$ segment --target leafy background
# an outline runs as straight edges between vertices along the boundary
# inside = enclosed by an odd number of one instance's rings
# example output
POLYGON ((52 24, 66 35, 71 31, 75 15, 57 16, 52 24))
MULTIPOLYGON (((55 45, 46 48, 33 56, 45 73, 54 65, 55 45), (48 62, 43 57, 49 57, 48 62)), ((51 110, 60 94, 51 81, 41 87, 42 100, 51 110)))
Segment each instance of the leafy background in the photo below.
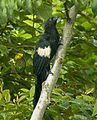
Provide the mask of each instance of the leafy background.
MULTIPOLYGON (((33 72, 33 58, 34 48, 36 44, 44 30, 43 29, 43 22, 47 20, 50 16, 60 16, 61 20, 57 25, 58 30, 61 37, 62 35, 63 27, 67 17, 63 14, 65 13, 63 4, 64 0, 0 0, 0 120, 29 120, 32 112, 33 104, 34 85, 35 81, 35 76, 33 72)), ((74 25, 73 33, 73 37, 68 47, 66 56, 64 60, 64 64, 63 64, 57 84, 52 94, 51 98, 51 102, 46 111, 52 116, 52 120, 97 120, 97 8, 97 0, 67 0, 68 8, 75 4, 79 6, 77 19, 74 25)), ((46 120, 50 120, 49 116, 46 116, 46 120)))

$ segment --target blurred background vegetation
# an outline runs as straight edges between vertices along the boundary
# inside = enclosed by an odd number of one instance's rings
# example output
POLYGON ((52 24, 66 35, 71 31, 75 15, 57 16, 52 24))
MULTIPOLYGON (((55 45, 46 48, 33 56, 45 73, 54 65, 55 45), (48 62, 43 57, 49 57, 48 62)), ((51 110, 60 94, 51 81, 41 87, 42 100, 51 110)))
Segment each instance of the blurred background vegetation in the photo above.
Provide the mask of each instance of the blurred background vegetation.
MULTIPOLYGON (((40 36, 43 32, 43 22, 47 20, 50 16, 60 16, 61 20, 57 26, 60 36, 62 36, 63 29, 66 19, 64 8, 64 0, 0 0, 0 120, 29 120, 32 112, 33 104, 33 100, 35 77, 33 71, 33 58, 34 48, 40 36)), ((67 3, 69 8, 75 4, 79 5, 78 14, 74 26, 73 33, 73 37, 68 47, 66 56, 64 60, 64 64, 63 64, 57 84, 52 94, 51 98, 51 102, 46 111, 52 116, 52 120, 97 120, 97 0, 68 0, 67 3)), ((47 116, 46 120, 49 120, 49 116, 47 116)))

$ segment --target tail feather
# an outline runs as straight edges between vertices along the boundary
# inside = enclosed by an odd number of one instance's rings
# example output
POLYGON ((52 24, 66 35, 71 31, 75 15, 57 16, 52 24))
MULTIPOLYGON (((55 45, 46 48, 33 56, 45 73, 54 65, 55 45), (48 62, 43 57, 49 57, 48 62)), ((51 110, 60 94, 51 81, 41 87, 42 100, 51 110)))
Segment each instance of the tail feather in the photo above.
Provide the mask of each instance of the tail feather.
POLYGON ((33 103, 34 107, 35 108, 39 99, 41 93, 42 87, 42 83, 46 80, 47 76, 47 72, 45 71, 44 71, 39 75, 38 74, 37 78, 35 86, 35 90, 34 99, 33 103))

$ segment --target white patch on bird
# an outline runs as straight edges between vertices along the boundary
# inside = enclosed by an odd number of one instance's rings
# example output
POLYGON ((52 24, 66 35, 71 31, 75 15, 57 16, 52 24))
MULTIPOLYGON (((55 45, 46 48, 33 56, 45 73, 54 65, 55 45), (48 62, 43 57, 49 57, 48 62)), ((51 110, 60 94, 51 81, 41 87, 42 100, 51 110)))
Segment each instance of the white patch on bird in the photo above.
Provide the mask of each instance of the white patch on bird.
POLYGON ((50 58, 51 49, 49 45, 48 47, 42 48, 39 47, 37 50, 38 55, 42 57, 44 57, 42 56, 50 58))

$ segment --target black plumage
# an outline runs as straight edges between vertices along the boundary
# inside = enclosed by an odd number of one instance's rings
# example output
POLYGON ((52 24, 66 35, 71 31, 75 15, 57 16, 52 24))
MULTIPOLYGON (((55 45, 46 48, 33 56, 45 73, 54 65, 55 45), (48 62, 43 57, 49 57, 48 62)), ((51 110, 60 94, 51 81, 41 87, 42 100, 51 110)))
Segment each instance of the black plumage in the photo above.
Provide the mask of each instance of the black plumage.
POLYGON ((41 91, 42 87, 42 82, 45 81, 49 73, 50 69, 50 61, 56 53, 57 49, 59 45, 59 34, 56 28, 56 24, 58 17, 53 17, 49 19, 48 20, 45 24, 44 29, 45 30, 39 41, 36 46, 35 53, 33 59, 33 66, 35 74, 37 78, 35 86, 34 102, 34 109, 36 105, 40 96, 41 91))

